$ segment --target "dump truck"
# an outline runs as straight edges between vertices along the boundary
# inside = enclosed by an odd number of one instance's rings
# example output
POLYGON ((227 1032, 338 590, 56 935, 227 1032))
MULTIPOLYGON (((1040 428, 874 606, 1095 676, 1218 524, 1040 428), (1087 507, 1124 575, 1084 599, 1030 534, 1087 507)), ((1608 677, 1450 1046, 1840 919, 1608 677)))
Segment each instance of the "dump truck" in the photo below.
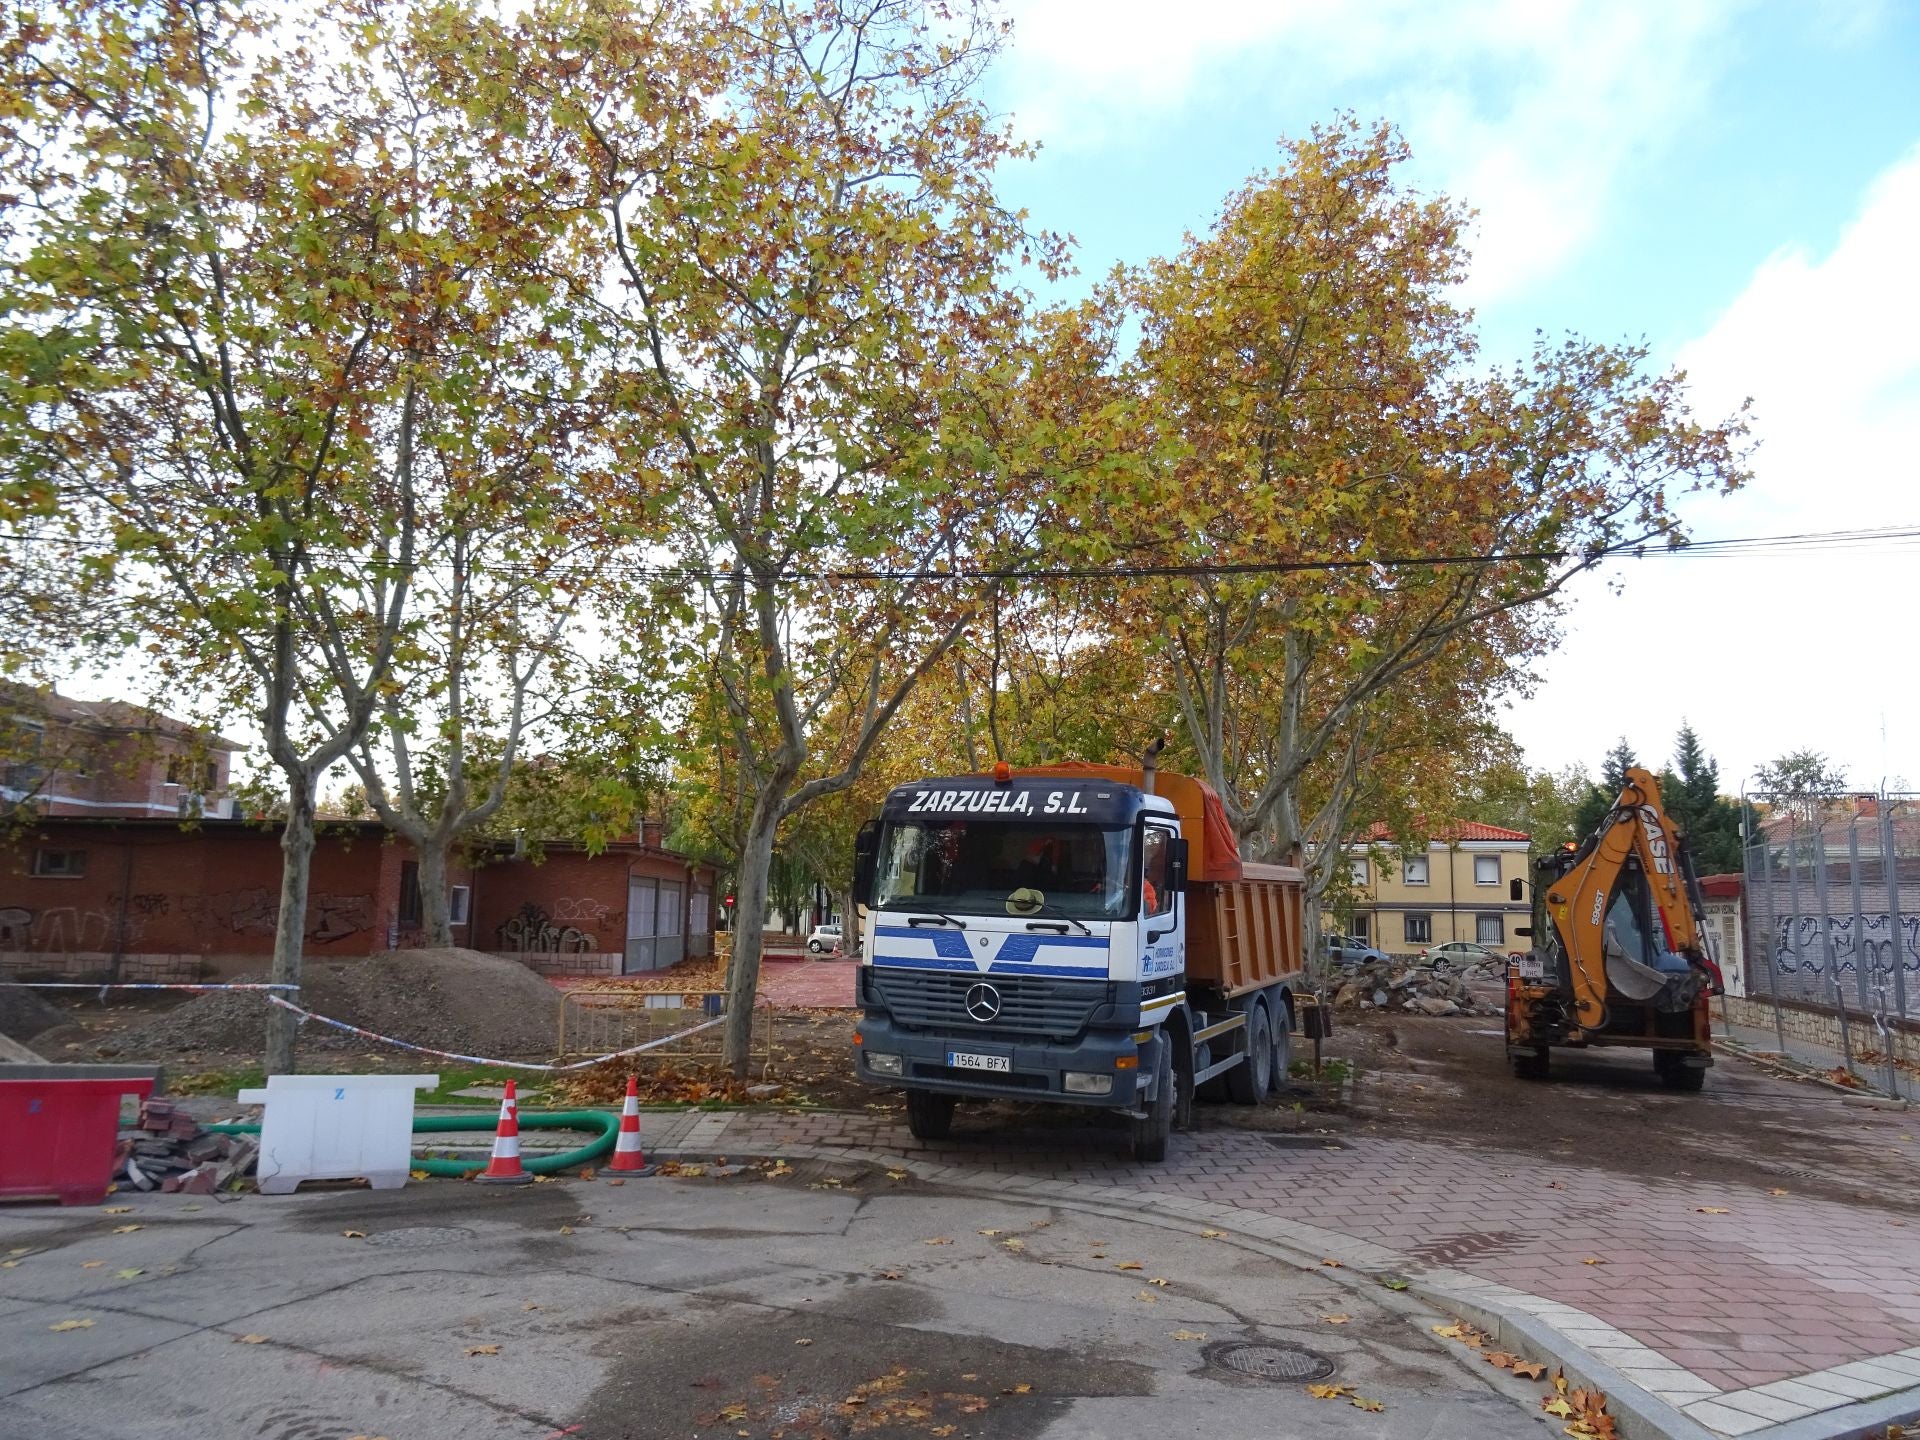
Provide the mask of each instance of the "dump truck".
MULTIPOLYGON (((1507 1052, 1516 1077, 1545 1080, 1554 1047, 1628 1047, 1649 1050, 1657 1077, 1670 1089, 1698 1091, 1713 1060, 1709 998, 1723 993, 1722 974, 1708 947, 1701 888, 1684 838, 1665 809, 1657 780, 1642 767, 1629 767, 1614 806, 1585 842, 1540 856, 1533 868, 1533 917, 1531 953, 1510 963, 1505 1017, 1507 1052)), ((1521 881, 1513 881, 1513 898, 1521 899, 1521 881)))
POLYGON ((1236 1103, 1253 1105, 1286 1082, 1293 1034, 1308 1000, 1302 982, 1304 878, 1297 868, 1243 862, 1219 797, 1201 781, 1155 768, 1156 745, 1136 768, 1074 763, 924 779, 895 787, 856 841, 854 897, 861 916, 856 1067, 862 1082, 905 1091, 908 1127, 921 1140, 944 1139, 961 1100, 1018 1099, 1116 1111, 1127 1117, 1136 1160, 1163 1161, 1172 1131, 1190 1126, 1195 1094, 1219 1091, 1236 1103))

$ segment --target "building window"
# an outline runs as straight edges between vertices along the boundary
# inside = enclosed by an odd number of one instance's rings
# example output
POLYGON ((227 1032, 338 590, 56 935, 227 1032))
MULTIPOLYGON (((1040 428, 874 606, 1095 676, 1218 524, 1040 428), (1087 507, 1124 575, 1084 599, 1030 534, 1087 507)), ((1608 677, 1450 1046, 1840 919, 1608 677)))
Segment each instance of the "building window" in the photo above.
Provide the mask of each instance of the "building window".
POLYGON ((1476 940, 1483 945, 1499 945, 1505 942, 1504 917, 1498 914, 1484 914, 1476 917, 1476 940))
POLYGON ((402 861, 398 901, 397 922, 401 929, 418 929, 422 923, 422 902, 417 861, 402 861))
POLYGON ((1364 858, 1355 858, 1350 861, 1350 871, 1352 883, 1358 886, 1366 886, 1369 882, 1370 869, 1368 860, 1364 858))
POLYGON ((81 850, 55 849, 36 849, 33 856, 32 874, 38 877, 51 878, 77 878, 85 873, 86 852, 81 850))
POLYGON ((1408 943, 1423 944, 1431 943, 1432 937, 1431 914, 1405 914, 1404 919, 1404 938, 1408 943))
POLYGON ((1474 857, 1474 877, 1476 885, 1497 886, 1500 882, 1500 857, 1496 855, 1474 857))
POLYGON ((1424 886, 1429 884, 1429 860, 1424 856, 1406 858, 1404 865, 1403 880, 1408 885, 1424 886))
POLYGON ((470 908, 470 886, 452 886, 449 893, 449 919, 451 924, 463 925, 468 923, 470 908))
POLYGON ((219 765, 217 760, 207 760, 204 765, 203 786, 205 790, 212 791, 219 788, 219 765))
POLYGON ((1370 929, 1370 916, 1366 913, 1356 913, 1352 920, 1351 938, 1363 945, 1369 943, 1370 929))

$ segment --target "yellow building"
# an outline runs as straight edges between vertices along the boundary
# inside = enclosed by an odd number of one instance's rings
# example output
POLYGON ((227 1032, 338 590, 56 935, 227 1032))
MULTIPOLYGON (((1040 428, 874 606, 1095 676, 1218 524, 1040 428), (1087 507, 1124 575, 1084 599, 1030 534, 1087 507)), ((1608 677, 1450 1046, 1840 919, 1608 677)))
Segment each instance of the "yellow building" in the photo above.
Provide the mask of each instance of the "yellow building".
POLYGON ((1409 954, 1452 941, 1477 942, 1500 954, 1528 948, 1528 940, 1513 933, 1528 924, 1531 898, 1513 900, 1511 881, 1529 879, 1530 837, 1527 833, 1475 822, 1461 822, 1445 828, 1428 843, 1426 854, 1401 855, 1384 826, 1377 826, 1367 839, 1349 846, 1353 911, 1349 933, 1390 954, 1409 954))

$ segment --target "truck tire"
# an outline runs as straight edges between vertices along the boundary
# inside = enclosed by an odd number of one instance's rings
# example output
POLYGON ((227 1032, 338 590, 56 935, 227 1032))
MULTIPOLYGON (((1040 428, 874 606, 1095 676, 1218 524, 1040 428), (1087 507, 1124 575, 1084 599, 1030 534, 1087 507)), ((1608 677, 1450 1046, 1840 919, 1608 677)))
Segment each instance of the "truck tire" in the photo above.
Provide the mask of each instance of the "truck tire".
POLYGON ((922 1141, 936 1141, 946 1139, 950 1135, 956 1100, 950 1095, 918 1089, 909 1089, 906 1093, 908 1123, 911 1135, 922 1141))
POLYGON ((1283 1003, 1275 1006, 1271 1025, 1272 1037, 1272 1061, 1269 1093, 1279 1095, 1289 1087, 1292 1046, 1290 1009, 1283 1003))
POLYGON ((1155 1046, 1155 1097, 1147 1104, 1144 1118, 1131 1120, 1131 1153, 1134 1160, 1141 1163, 1162 1163, 1166 1158, 1176 1103, 1175 1091, 1176 1082, 1168 1045, 1163 1035, 1155 1046))
POLYGON ((1258 1104, 1267 1094, 1271 1085, 1272 1047, 1272 1033, 1265 1005, 1257 1002, 1249 1010, 1245 1033, 1245 1050, 1242 1062, 1225 1073, 1229 1097, 1236 1104, 1247 1106, 1258 1104))
POLYGON ((1537 1047, 1529 1051, 1508 1051, 1514 1076, 1523 1080, 1546 1080, 1549 1075, 1549 1051, 1544 1047, 1537 1047))

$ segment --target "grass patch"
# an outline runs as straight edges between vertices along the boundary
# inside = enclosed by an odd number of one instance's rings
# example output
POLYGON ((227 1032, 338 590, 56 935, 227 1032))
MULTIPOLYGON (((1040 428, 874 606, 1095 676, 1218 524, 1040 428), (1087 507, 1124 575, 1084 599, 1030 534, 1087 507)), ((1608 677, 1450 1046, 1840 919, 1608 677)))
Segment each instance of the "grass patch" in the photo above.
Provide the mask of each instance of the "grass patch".
MULTIPOLYGON (((1319 1083, 1332 1084, 1342 1084, 1354 1074, 1353 1062, 1345 1058, 1328 1058, 1323 1061, 1320 1070, 1319 1083)), ((1313 1080, 1313 1067, 1310 1060, 1294 1060, 1289 1067, 1289 1074, 1296 1079, 1313 1080)))

